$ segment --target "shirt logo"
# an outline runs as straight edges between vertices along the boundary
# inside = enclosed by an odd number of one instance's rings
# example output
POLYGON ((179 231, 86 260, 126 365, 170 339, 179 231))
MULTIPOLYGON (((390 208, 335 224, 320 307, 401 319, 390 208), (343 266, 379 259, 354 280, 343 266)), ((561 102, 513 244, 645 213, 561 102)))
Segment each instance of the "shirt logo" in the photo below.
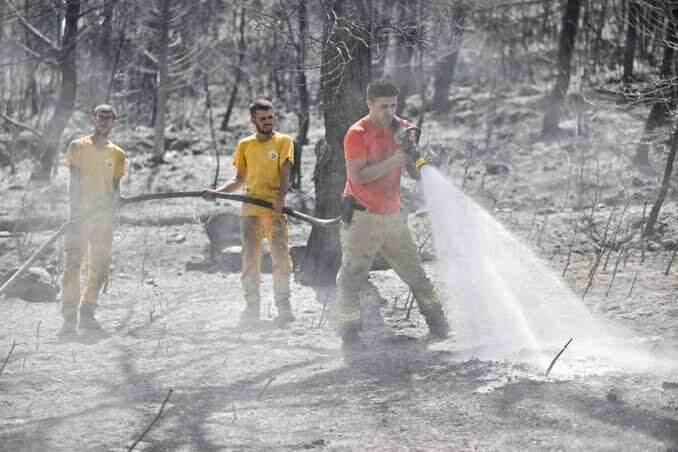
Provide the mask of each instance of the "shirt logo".
POLYGON ((108 168, 113 168, 113 160, 111 159, 106 159, 105 162, 105 167, 108 168))
POLYGON ((276 160, 278 158, 278 154, 276 150, 269 150, 268 149, 267 154, 268 159, 272 160, 276 160))

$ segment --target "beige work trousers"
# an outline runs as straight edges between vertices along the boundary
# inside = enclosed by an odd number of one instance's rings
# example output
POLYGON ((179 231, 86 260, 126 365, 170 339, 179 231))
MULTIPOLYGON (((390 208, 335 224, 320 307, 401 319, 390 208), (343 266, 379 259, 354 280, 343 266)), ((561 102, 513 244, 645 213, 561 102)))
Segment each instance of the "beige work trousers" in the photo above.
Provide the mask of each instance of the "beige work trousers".
POLYGON ((288 248, 288 225, 286 215, 271 214, 270 215, 244 216, 240 217, 240 225, 242 245, 241 262, 242 269, 241 280, 247 304, 251 309, 258 309, 260 304, 260 271, 262 242, 265 237, 270 248, 273 270, 273 288, 275 300, 279 301, 290 297, 290 289, 291 261, 288 248))
POLYGON ((101 216, 86 220, 81 224, 72 226, 66 233, 64 237, 64 267, 61 281, 60 310, 63 317, 68 318, 75 316, 80 303, 86 303, 92 310, 98 306, 100 289, 108 277, 113 239, 113 217, 101 216), (81 294, 80 281, 80 273, 82 261, 86 252, 88 252, 87 265, 87 276, 85 289, 81 294))
POLYGON ((366 211, 355 210, 350 224, 342 224, 340 234, 342 253, 342 262, 337 278, 337 291, 340 328, 340 332, 350 327, 361 328, 361 315, 359 299, 359 289, 366 281, 375 256, 380 251, 393 270, 412 289, 420 311, 422 306, 440 303, 432 283, 425 273, 417 248, 412 238, 407 222, 407 214, 403 209, 391 214, 377 214, 366 211))

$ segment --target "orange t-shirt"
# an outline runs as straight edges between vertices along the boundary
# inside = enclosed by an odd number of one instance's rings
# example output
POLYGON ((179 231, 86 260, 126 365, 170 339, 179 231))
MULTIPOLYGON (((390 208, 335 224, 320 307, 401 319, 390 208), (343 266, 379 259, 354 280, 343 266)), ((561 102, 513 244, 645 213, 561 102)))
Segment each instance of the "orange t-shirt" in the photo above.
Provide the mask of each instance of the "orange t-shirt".
MULTIPOLYGON (((360 159, 365 159, 368 165, 382 161, 393 155, 402 145, 396 144, 393 138, 393 131, 391 127, 381 128, 376 126, 365 116, 349 128, 343 140, 345 160, 360 159)), ((400 197, 400 181, 402 168, 393 168, 381 177, 371 182, 363 184, 357 184, 347 177, 344 196, 352 195, 357 202, 371 211, 378 214, 389 214, 397 211, 401 208, 400 197)), ((397 118, 404 127, 409 127, 410 123, 403 119, 397 118)))

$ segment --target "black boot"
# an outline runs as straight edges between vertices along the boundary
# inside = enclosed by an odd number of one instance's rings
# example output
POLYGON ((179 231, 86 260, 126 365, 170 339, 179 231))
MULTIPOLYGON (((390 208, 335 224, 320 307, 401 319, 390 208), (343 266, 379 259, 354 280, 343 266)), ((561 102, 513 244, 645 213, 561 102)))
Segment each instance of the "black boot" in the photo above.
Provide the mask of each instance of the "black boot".
POLYGON ((446 339, 448 336, 450 328, 444 313, 441 303, 431 304, 422 306, 421 311, 428 326, 430 335, 438 339, 446 339))
POLYGON ((350 352, 357 352, 362 351, 366 349, 366 347, 360 336, 358 332, 358 328, 354 326, 349 326, 344 329, 341 334, 342 344, 342 350, 350 352))
POLYGON ((246 307, 240 314, 240 326, 257 326, 260 321, 260 305, 257 303, 248 303, 246 307))
POLYGON ((73 315, 65 318, 62 327, 57 336, 61 339, 65 339, 75 337, 77 333, 77 320, 76 315, 73 315))
POLYGON ((278 315, 275 320, 275 322, 278 326, 283 327, 292 322, 296 320, 293 314, 289 298, 281 298, 275 302, 278 311, 278 315))
POLYGON ((79 310, 78 323, 78 328, 82 331, 88 330, 89 331, 101 331, 102 328, 98 321, 94 317, 94 308, 90 305, 86 303, 82 303, 79 310))

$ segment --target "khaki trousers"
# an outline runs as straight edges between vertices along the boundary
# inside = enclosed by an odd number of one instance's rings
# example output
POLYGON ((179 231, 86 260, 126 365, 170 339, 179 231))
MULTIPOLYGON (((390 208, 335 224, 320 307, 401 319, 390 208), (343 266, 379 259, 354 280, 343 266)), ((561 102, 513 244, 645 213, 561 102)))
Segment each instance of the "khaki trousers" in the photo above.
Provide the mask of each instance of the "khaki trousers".
POLYGON ((74 226, 64 235, 64 268, 61 280, 60 311, 65 319, 75 315, 80 302, 87 303, 92 310, 98 306, 99 298, 99 292, 108 275, 109 270, 113 236, 113 219, 109 217, 101 218, 97 217, 74 226), (81 294, 80 286, 80 274, 82 259, 86 251, 88 251, 86 288, 81 294))
POLYGON ((270 249, 273 269, 273 288, 276 301, 290 297, 290 288, 291 262, 288 249, 288 234, 287 217, 283 215, 273 214, 269 215, 247 216, 240 217, 240 226, 242 246, 241 261, 242 272, 241 280, 248 306, 258 308, 260 304, 260 276, 261 248, 263 237, 267 240, 270 249))
POLYGON ((396 213, 379 215, 366 211, 355 210, 351 224, 342 224, 340 234, 342 253, 342 262, 337 278, 338 301, 340 332, 348 328, 361 326, 361 314, 359 300, 359 289, 366 281, 375 256, 380 251, 393 270, 412 289, 420 310, 422 306, 440 303, 432 283, 425 273, 419 254, 410 232, 407 222, 407 215, 402 209, 396 213))

